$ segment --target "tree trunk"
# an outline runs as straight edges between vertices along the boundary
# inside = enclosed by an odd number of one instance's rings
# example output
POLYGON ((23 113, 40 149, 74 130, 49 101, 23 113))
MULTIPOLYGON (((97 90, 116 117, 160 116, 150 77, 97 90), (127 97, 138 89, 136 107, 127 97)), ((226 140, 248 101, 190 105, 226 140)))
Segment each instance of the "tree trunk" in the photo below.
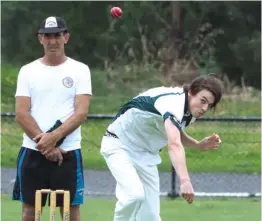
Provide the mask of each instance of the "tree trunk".
POLYGON ((191 81, 191 79, 197 75, 195 69, 195 65, 187 61, 185 57, 184 42, 184 17, 185 15, 183 10, 181 7, 181 2, 175 1, 171 2, 172 8, 172 28, 170 32, 169 39, 169 46, 167 52, 167 80, 169 84, 180 85, 186 82, 191 81))

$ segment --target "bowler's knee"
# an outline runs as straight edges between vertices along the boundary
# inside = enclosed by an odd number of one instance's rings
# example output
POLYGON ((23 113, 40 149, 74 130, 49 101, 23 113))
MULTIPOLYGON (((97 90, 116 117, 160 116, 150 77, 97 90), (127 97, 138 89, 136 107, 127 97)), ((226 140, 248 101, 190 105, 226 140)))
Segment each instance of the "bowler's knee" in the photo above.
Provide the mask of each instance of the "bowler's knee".
POLYGON ((160 214, 155 212, 156 211, 149 211, 147 215, 147 218, 152 221, 161 221, 160 214))
POLYGON ((145 194, 143 190, 138 191, 134 192, 129 196, 129 197, 128 201, 132 203, 138 204, 142 204, 140 203, 144 202, 145 198, 145 194))
POLYGON ((139 211, 141 212, 137 215, 136 220, 139 221, 149 220, 152 221, 161 221, 161 218, 159 213, 157 212, 152 211, 149 209, 145 210, 147 211, 139 211))

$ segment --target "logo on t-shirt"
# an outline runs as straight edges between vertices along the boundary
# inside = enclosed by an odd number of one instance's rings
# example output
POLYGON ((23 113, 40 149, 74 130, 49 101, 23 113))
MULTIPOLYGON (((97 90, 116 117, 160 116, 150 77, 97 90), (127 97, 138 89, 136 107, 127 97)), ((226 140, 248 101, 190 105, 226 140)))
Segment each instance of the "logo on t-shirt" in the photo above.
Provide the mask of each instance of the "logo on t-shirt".
POLYGON ((65 77, 62 81, 63 85, 68 88, 71 88, 74 84, 74 82, 72 78, 70 77, 65 77))

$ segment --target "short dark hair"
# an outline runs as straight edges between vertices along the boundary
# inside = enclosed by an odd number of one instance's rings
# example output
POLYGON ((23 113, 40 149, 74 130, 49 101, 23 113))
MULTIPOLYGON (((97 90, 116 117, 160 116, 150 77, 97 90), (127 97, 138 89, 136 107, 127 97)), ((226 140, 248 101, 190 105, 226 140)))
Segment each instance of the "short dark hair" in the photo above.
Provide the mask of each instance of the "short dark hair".
POLYGON ((194 79, 189 85, 187 84, 183 86, 185 92, 189 92, 193 95, 195 95, 201 91, 203 90, 207 90, 211 92, 212 93, 214 97, 214 101, 212 105, 211 104, 211 108, 215 108, 216 106, 220 101, 222 97, 223 91, 224 90, 223 87, 222 81, 212 75, 207 75, 205 76, 201 76, 194 79))

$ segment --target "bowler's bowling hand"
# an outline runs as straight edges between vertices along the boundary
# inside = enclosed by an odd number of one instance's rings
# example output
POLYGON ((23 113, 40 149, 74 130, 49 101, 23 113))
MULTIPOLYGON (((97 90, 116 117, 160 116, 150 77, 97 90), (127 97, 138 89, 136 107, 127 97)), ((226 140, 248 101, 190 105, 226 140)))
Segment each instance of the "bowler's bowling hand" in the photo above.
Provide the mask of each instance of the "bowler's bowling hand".
POLYGON ((194 198, 194 192, 193 187, 190 181, 191 180, 185 180, 187 181, 182 181, 181 184, 180 189, 182 198, 183 197, 190 205, 193 202, 194 198))

